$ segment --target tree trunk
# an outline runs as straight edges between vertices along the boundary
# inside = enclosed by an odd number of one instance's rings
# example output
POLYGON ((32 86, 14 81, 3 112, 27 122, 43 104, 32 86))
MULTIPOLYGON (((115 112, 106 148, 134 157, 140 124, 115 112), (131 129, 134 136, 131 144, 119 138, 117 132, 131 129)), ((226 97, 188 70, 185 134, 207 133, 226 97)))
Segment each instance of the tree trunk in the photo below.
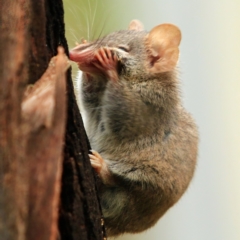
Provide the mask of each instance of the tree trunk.
POLYGON ((68 55, 68 48, 64 33, 63 10, 62 0, 0 0, 0 138, 0 239, 9 240, 36 239, 43 240, 48 239, 99 240, 104 238, 105 234, 99 201, 96 189, 96 178, 89 162, 88 153, 90 148, 74 94, 70 70, 66 71, 68 63, 63 54, 63 50, 59 48, 57 57, 52 59, 50 64, 47 68, 51 58, 57 54, 58 45, 62 46, 68 55))

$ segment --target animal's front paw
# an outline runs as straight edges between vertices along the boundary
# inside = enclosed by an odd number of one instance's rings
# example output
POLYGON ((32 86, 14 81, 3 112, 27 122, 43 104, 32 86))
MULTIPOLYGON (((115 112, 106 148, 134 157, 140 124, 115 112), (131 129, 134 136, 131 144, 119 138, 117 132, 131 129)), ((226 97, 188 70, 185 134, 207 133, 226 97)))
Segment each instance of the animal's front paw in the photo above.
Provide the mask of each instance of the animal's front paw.
POLYGON ((118 79, 118 75, 117 70, 118 60, 116 54, 108 48, 107 47, 105 48, 101 48, 95 53, 95 57, 97 61, 98 62, 94 62, 94 65, 105 74, 106 74, 108 78, 114 81, 117 81, 118 79))
POLYGON ((103 183, 110 185, 114 184, 114 180, 112 174, 111 174, 107 165, 105 161, 97 151, 93 150, 91 150, 91 154, 89 154, 90 160, 92 166, 96 172, 100 177, 102 179, 103 183))
POLYGON ((91 164, 95 171, 96 171, 99 175, 102 170, 105 164, 106 164, 104 160, 98 152, 94 150, 91 150, 91 153, 93 154, 89 154, 91 164))

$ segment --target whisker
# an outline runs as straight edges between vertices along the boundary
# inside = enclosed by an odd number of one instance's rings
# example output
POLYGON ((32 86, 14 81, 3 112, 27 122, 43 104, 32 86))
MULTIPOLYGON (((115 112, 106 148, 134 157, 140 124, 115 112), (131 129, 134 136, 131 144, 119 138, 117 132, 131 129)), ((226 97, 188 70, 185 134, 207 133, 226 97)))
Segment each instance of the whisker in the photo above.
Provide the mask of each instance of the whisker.
POLYGON ((89 23, 88 12, 86 8, 84 6, 84 9, 82 9, 78 6, 76 4, 76 8, 83 14, 81 15, 85 18, 82 20, 84 20, 87 26, 87 39, 89 42, 89 23))
POLYGON ((91 19, 92 16, 91 7, 90 1, 88 0, 87 3, 88 1, 88 6, 90 14, 89 14, 91 19))
POLYGON ((73 38, 76 43, 77 41, 78 43, 79 39, 76 34, 76 30, 72 29, 67 30, 69 31, 73 38))
POLYGON ((91 30, 93 33, 93 26, 95 21, 96 13, 98 6, 98 1, 96 1, 96 6, 94 12, 93 18, 92 19, 92 23, 91 30))

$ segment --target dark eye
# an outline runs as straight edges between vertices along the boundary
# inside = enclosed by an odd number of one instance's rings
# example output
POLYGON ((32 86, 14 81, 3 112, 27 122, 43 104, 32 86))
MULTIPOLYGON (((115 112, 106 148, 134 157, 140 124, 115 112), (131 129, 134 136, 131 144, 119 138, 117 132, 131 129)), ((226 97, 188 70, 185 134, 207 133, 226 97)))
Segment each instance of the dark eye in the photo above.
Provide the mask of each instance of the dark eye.
POLYGON ((129 52, 130 51, 129 46, 125 45, 119 45, 118 48, 126 52, 129 52))

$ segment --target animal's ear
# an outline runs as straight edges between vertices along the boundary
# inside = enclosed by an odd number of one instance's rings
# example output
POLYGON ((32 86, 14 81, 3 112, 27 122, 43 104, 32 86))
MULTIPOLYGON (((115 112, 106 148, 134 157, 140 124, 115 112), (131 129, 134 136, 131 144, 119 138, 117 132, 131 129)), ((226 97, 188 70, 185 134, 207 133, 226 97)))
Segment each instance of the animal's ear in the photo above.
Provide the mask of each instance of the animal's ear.
POLYGON ((128 28, 128 30, 133 30, 140 31, 144 30, 144 27, 142 23, 138 20, 132 20, 129 25, 128 28))
POLYGON ((181 39, 181 33, 178 27, 174 25, 170 24, 162 24, 155 27, 151 30, 147 36, 146 42, 146 46, 148 50, 149 54, 149 72, 156 73, 165 72, 173 70, 176 65, 178 61, 179 53, 179 49, 178 47, 180 43, 181 39))

